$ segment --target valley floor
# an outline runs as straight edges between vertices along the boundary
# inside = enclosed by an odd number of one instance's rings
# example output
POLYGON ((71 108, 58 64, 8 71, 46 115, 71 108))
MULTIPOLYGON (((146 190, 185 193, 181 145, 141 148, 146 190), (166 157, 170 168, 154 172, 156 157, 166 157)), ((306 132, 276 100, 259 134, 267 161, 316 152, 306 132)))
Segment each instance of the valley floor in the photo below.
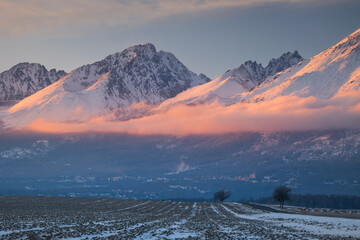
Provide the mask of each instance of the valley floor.
POLYGON ((0 239, 360 239, 360 220, 341 218, 269 212, 238 203, 201 203, 158 201, 103 199, 40 197, 0 197, 0 239))

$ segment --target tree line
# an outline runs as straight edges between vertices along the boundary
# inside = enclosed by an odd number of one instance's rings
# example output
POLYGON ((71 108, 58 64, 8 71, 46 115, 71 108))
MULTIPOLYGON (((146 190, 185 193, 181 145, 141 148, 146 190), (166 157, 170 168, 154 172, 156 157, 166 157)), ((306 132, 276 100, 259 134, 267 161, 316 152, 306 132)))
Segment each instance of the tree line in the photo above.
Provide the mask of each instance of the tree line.
MULTIPOLYGON (((246 199, 244 198, 238 201, 242 203, 247 203, 251 202, 265 204, 280 204, 280 207, 283 207, 285 203, 289 205, 302 207, 315 208, 345 209, 360 209, 360 196, 342 195, 338 195, 332 194, 328 195, 324 194, 291 194, 292 189, 288 186, 280 185, 274 189, 272 195, 268 197, 263 197, 255 199, 251 197, 246 199)), ((223 202, 228 199, 231 195, 231 191, 225 190, 221 190, 213 193, 213 199, 207 198, 176 198, 171 199, 172 201, 199 202, 223 202)))
MULTIPOLYGON (((286 202, 294 206, 308 207, 311 208, 321 208, 344 209, 360 209, 360 196, 338 195, 314 194, 289 194, 290 200, 286 202)), ((250 201, 254 202, 268 204, 272 204, 276 202, 272 197, 264 197, 257 199, 253 199, 250 201)))
MULTIPOLYGON (((281 185, 277 187, 276 187, 273 192, 272 199, 280 203, 280 206, 282 209, 286 201, 290 201, 291 200, 290 196, 290 192, 293 190, 290 187, 281 185)), ((213 198, 214 202, 222 202, 229 198, 231 195, 231 191, 220 190, 220 191, 214 193, 213 198)))
MULTIPOLYGON (((320 194, 291 194, 292 189, 287 186, 282 185, 275 188, 271 197, 264 197, 256 199, 251 198, 246 200, 247 199, 243 199, 239 202, 253 202, 267 204, 272 204, 279 203, 281 208, 286 203, 295 206, 307 207, 312 208, 320 208, 343 209, 360 209, 360 196, 341 195, 337 195, 331 194, 332 195, 320 194)), ((231 196, 231 192, 222 190, 214 193, 213 200, 216 201, 222 202, 231 196)))

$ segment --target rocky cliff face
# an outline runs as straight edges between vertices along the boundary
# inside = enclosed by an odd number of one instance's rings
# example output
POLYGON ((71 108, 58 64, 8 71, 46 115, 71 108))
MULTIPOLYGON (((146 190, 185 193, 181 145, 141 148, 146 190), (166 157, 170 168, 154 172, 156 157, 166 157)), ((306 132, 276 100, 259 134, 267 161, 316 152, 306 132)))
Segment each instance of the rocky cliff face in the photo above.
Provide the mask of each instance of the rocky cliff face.
POLYGON ((299 55, 298 51, 291 52, 285 53, 278 58, 274 58, 270 60, 268 65, 264 68, 261 64, 259 64, 255 61, 247 61, 243 64, 237 68, 231 70, 222 76, 230 76, 234 80, 244 87, 244 90, 250 91, 255 87, 261 84, 264 79, 268 77, 276 74, 298 63, 304 59, 299 55))
POLYGON ((274 58, 270 60, 268 65, 267 66, 264 70, 264 75, 265 77, 273 75, 286 69, 298 63, 304 59, 299 55, 298 51, 295 50, 293 53, 289 52, 282 55, 278 58, 274 58))

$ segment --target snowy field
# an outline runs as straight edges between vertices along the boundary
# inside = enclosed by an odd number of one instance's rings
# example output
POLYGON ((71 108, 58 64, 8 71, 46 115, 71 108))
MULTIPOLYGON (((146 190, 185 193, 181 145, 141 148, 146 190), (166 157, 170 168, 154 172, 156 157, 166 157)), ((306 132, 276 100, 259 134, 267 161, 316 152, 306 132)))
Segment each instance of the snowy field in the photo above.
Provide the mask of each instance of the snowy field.
POLYGON ((352 219, 280 213, 270 213, 259 210, 237 203, 194 203, 159 201, 120 200, 110 199, 62 198, 39 197, 0 197, 0 239, 360 239, 360 219, 352 219))

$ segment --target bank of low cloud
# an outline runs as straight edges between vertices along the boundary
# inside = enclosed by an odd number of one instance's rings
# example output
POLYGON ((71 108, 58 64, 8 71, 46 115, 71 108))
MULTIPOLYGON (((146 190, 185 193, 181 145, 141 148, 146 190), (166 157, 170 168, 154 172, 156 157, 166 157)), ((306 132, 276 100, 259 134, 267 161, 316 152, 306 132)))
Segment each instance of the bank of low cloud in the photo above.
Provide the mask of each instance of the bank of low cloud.
POLYGON ((82 122, 50 122, 43 118, 39 118, 23 128, 23 130, 51 133, 73 133, 96 132, 114 132, 144 135, 158 134, 183 136, 194 134, 218 134, 239 132, 260 131, 276 132, 277 131, 298 131, 315 130, 338 129, 356 129, 360 128, 360 95, 357 93, 347 96, 338 96, 328 100, 319 100, 313 97, 301 98, 294 96, 283 96, 272 100, 255 103, 239 103, 229 106, 224 106, 217 103, 195 105, 197 106, 177 105, 167 111, 144 117, 125 121, 114 121, 107 117, 103 117, 93 118, 88 121, 82 122))

